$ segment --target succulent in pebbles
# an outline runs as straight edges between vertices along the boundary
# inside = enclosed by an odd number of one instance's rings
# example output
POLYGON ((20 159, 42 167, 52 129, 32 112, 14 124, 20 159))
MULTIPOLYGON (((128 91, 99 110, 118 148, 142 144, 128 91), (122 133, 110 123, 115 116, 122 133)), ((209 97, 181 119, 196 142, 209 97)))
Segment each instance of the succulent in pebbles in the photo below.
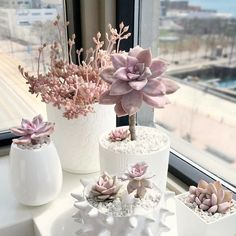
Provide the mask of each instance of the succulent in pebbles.
POLYGON ((193 186, 190 186, 189 190, 189 194, 188 198, 189 202, 193 203, 195 202, 199 208, 203 210, 213 214, 216 213, 226 213, 227 211, 231 206, 232 198, 233 194, 229 191, 224 189, 219 181, 217 181, 213 183, 208 183, 204 180, 200 180, 197 187, 193 186))
POLYGON ((122 178, 122 180, 129 180, 129 182, 127 186, 127 190, 129 194, 130 194, 135 191, 136 191, 135 197, 140 199, 144 197, 147 191, 147 188, 152 188, 152 183, 150 180, 153 176, 154 175, 149 175, 147 172, 148 165, 144 162, 139 162, 141 163, 137 163, 134 165, 129 166, 127 170, 122 178))
POLYGON ((125 140, 127 138, 128 138, 130 133, 128 128, 116 128, 116 129, 111 131, 109 134, 109 139, 113 142, 125 140))
POLYGON ((116 176, 110 176, 108 173, 104 172, 102 176, 100 176, 98 180, 94 186, 92 188, 90 192, 91 196, 97 201, 103 201, 110 200, 114 200, 121 186, 118 182, 116 176))

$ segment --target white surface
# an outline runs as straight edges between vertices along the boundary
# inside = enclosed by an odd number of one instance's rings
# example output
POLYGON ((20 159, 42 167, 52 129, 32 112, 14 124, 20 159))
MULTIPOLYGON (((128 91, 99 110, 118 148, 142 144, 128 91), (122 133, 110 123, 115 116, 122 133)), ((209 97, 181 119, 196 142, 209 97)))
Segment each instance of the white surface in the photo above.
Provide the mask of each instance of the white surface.
MULTIPOLYGON (((0 200, 0 236, 35 236, 32 232, 34 227, 36 236, 72 236, 78 229, 78 224, 73 221, 72 215, 78 211, 73 206, 74 200, 70 195, 71 192, 77 192, 83 189, 80 183, 80 178, 95 176, 98 174, 88 175, 79 175, 64 173, 64 178, 62 192, 56 200, 46 205, 39 207, 27 207, 20 204, 16 201, 10 188, 9 171, 9 158, 0 158, 0 177, 1 181, 0 200)), ((175 216, 167 217, 167 224, 173 229, 167 233, 163 233, 163 236, 177 236, 176 225, 176 220, 175 216)), ((175 201, 170 200, 168 203, 168 209, 175 212, 175 201)))
POLYGON ((115 123, 116 117, 112 106, 94 104, 95 113, 89 113, 86 117, 81 116, 77 119, 68 120, 62 116, 62 111, 57 109, 50 105, 47 105, 48 120, 55 123, 55 131, 52 135, 52 138, 56 146, 58 153, 60 157, 63 169, 69 172, 74 173, 91 173, 99 171, 98 137, 101 135, 104 130, 111 129, 115 128, 115 123))
MULTIPOLYGON (((157 151, 146 154, 140 154, 118 153, 105 147, 102 140, 108 135, 105 133, 100 137, 99 144, 99 150, 100 160, 101 172, 106 171, 110 174, 115 175, 120 175, 126 170, 128 165, 131 165, 144 161, 149 165, 149 171, 155 174, 154 180, 159 189, 163 192, 165 191, 166 187, 167 175, 169 159, 170 144, 170 140, 168 136, 163 133, 166 137, 167 141, 162 148, 157 151)), ((144 127, 147 129, 154 129, 158 132, 163 132, 154 128, 144 127)))
POLYGON ((10 159, 10 170, 11 184, 14 195, 17 199, 17 200, 23 204, 31 206, 37 206, 45 204, 53 200, 57 197, 61 190, 62 184, 62 173, 60 161, 54 144, 51 141, 49 144, 42 147, 38 149, 31 149, 31 150, 19 148, 16 144, 11 144, 10 159))
MULTIPOLYGON (((125 213, 116 217, 109 214, 103 213, 102 211, 95 207, 87 201, 87 197, 92 187, 90 182, 90 184, 85 183, 84 186, 85 188, 83 194, 80 193, 74 196, 77 200, 75 203, 75 207, 79 209, 79 219, 82 218, 83 220, 83 226, 86 226, 86 231, 81 230, 81 232, 88 236, 97 236, 99 235, 104 236, 108 235, 117 236, 128 236, 132 235, 137 236, 152 235, 159 236, 163 235, 162 232, 166 230, 168 226, 165 225, 167 217, 173 213, 168 210, 164 206, 167 200, 174 197, 174 192, 167 192, 162 194, 159 203, 150 208, 146 211, 141 207, 137 207, 131 217, 125 213), (87 233, 87 228, 92 229, 87 233)), ((113 213, 115 210, 118 206, 113 205, 113 213)))
MULTIPOLYGON (((178 227, 178 232, 179 236, 200 236, 198 235, 207 236, 235 236, 236 232, 236 213, 223 217, 218 220, 214 222, 210 223, 205 222, 200 216, 187 206, 180 200, 176 196, 176 207, 178 227)), ((187 194, 185 193, 179 196, 185 195, 187 194)))

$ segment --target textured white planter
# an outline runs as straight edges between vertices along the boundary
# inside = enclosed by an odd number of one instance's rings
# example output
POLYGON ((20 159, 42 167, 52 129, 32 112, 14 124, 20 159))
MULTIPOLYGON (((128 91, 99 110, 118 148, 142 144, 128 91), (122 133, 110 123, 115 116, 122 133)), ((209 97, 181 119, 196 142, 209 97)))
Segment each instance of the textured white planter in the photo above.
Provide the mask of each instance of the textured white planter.
POLYGON ((55 199, 61 190, 62 182, 62 172, 59 158, 55 147, 52 142, 47 145, 42 147, 39 149, 31 149, 33 150, 23 149, 19 148, 16 144, 11 144, 10 157, 10 173, 12 189, 15 196, 18 201, 24 205, 37 206, 45 204, 55 199))
POLYGON ((115 117, 114 110, 113 106, 95 104, 94 108, 96 113, 90 113, 85 117, 80 116, 78 119, 68 120, 62 116, 62 111, 57 109, 50 105, 47 105, 48 121, 55 122, 56 126, 55 132, 53 133, 52 138, 55 144, 62 163, 62 168, 68 172, 85 174, 99 171, 100 167, 99 162, 99 155, 98 138, 106 129, 110 129, 115 126, 115 117))
POLYGON ((235 236, 236 234, 236 212, 232 214, 223 217, 213 222, 209 223, 208 223, 202 219, 199 215, 183 203, 179 198, 183 196, 186 196, 190 193, 184 193, 184 194, 177 196, 176 197, 176 213, 177 217, 178 235, 181 236, 200 236, 198 235, 207 236, 235 236))
POLYGON ((170 230, 168 226, 165 223, 165 218, 169 216, 174 214, 167 209, 162 207, 166 201, 174 196, 174 192, 166 192, 164 195, 163 193, 160 201, 157 205, 151 212, 147 212, 142 209, 138 209, 133 215, 120 217, 109 216, 101 212, 96 208, 89 204, 86 197, 91 186, 86 186, 87 182, 81 182, 85 187, 83 193, 79 194, 72 194, 73 197, 77 199, 74 206, 79 209, 78 214, 74 216, 75 219, 82 223, 79 228, 78 235, 91 236, 104 236, 108 235, 113 236, 132 236, 130 235, 139 236, 160 236, 162 232, 166 232, 170 230))
MULTIPOLYGON (((150 151, 150 153, 142 154, 127 154, 125 149, 124 153, 116 152, 110 149, 106 148, 103 144, 102 140, 108 135, 105 133, 100 137, 99 144, 100 164, 101 168, 101 172, 106 171, 112 175, 119 175, 122 173, 124 173, 128 165, 137 164, 135 163, 145 161, 149 166, 149 171, 154 172, 155 176, 153 180, 160 190, 163 192, 165 191, 166 187, 167 176, 169 159, 170 144, 170 140, 168 136, 163 133, 164 136, 166 136, 166 143, 159 150, 155 151, 150 151)), ((157 129, 155 128, 145 127, 148 129, 157 129)), ((163 131, 158 130, 159 133, 163 131)))

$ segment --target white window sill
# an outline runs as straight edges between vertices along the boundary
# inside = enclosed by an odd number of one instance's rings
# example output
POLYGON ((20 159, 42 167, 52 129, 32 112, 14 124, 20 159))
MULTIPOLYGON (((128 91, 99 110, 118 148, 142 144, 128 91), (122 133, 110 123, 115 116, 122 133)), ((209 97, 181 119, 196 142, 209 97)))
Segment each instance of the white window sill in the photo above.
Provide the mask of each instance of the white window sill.
MULTIPOLYGON (((77 192, 81 190, 80 178, 98 175, 77 175, 64 172, 63 175, 64 178, 62 191, 59 197, 53 202, 43 206, 37 207, 27 207, 20 204, 15 200, 10 187, 9 172, 9 157, 0 158, 0 177, 1 181, 0 202, 0 235, 9 236, 52 236, 57 235, 55 236, 73 235, 78 230, 78 226, 72 217, 73 213, 78 211, 73 207, 74 201, 70 194, 72 192, 77 192)), ((177 236, 176 225, 176 216, 167 217, 167 223, 171 230, 170 232, 161 234, 164 236, 177 236)), ((168 208, 175 213, 175 201, 171 199, 168 203, 168 208)), ((171 190, 178 188, 178 191, 182 189, 177 186, 172 179, 168 184, 171 188, 171 190)))

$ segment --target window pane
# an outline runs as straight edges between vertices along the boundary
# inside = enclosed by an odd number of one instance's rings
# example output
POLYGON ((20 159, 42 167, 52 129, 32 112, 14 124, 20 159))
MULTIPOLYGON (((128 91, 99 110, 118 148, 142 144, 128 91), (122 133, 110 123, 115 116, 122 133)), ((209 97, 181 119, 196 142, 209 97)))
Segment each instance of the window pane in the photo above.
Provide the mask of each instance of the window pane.
MULTIPOLYGON (((46 42, 50 43, 55 37, 56 31, 53 27, 52 21, 56 19, 57 14, 63 15, 63 0, 41 0, 19 1, 14 0, 8 1, 0 0, 0 131, 8 129, 13 126, 18 125, 22 117, 30 118, 40 113, 45 116, 45 104, 41 103, 39 97, 37 98, 28 92, 28 88, 18 70, 18 65, 22 65, 27 70, 33 73, 37 72, 37 59, 39 46, 46 42)), ((49 57, 49 55, 45 54, 44 55, 41 62, 40 72, 46 70, 49 57)))
POLYGON ((149 5, 145 5, 145 1, 142 1, 141 40, 141 44, 147 47, 151 45, 153 54, 165 59, 170 63, 168 75, 178 82, 181 88, 174 94, 169 96, 171 103, 164 109, 155 110, 154 119, 155 123, 163 127, 170 132, 172 143, 172 147, 204 167, 230 182, 236 185, 236 150, 235 146, 236 134, 236 26, 236 2, 232 0, 219 1, 209 0, 169 1, 150 1, 149 5), (150 33, 149 26, 153 27, 150 33))

